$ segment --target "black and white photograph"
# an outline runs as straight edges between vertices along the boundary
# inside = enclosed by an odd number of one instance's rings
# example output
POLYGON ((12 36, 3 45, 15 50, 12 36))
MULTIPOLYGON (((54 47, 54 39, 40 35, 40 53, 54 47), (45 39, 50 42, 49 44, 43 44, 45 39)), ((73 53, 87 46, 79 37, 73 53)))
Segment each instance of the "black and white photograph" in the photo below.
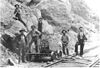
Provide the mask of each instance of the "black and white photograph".
POLYGON ((0 68, 100 68, 100 1, 98 0, 0 0, 0 68))

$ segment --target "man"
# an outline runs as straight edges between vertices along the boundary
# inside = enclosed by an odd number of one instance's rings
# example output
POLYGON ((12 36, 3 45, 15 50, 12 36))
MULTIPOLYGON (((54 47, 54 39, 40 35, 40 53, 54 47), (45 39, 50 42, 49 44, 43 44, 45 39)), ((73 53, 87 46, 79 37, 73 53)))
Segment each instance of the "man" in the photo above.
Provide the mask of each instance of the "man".
POLYGON ((77 43, 76 43, 75 47, 76 57, 78 54, 78 45, 80 45, 80 55, 82 58, 84 46, 85 39, 86 41, 87 39, 84 33, 83 27, 79 27, 79 32, 77 37, 78 39, 77 43))
POLYGON ((27 42, 26 38, 24 34, 25 30, 23 29, 22 29, 19 31, 20 33, 19 37, 18 35, 19 43, 18 41, 19 45, 19 57, 20 55, 19 60, 19 64, 21 61, 24 62, 26 61, 26 53, 25 55, 26 50, 26 46, 27 42))
MULTIPOLYGON (((42 33, 42 22, 42 18, 39 18, 38 25, 38 30, 42 33)), ((41 33, 41 35, 39 37, 41 40, 42 35, 41 33)))
POLYGON ((33 26, 35 25, 31 26, 32 31, 30 32, 31 34, 32 40, 30 44, 31 45, 34 41, 35 44, 36 52, 38 52, 38 41, 37 43, 38 39, 38 36, 42 35, 41 34, 41 32, 37 30, 35 26, 33 26))
MULTIPOLYGON (((38 41, 38 39, 41 34, 41 32, 37 30, 37 29, 33 24, 31 27, 32 30, 27 34, 27 40, 28 40, 27 44, 28 48, 27 52, 30 53, 32 53, 32 51, 35 51, 36 53, 39 52, 38 44, 39 46, 38 41), (34 48, 32 47, 35 47, 35 50, 33 50, 34 48)), ((30 55, 26 58, 30 61, 31 61, 31 57, 33 56, 30 55)))
POLYGON ((69 52, 67 46, 69 41, 69 37, 66 35, 67 31, 65 30, 63 30, 62 33, 63 34, 61 38, 62 44, 62 50, 64 55, 66 55, 66 49, 67 51, 67 55, 69 55, 69 52))
POLYGON ((20 8, 18 4, 16 4, 15 7, 15 11, 14 12, 15 16, 14 19, 20 21, 27 29, 28 30, 27 26, 24 22, 21 17, 20 8))

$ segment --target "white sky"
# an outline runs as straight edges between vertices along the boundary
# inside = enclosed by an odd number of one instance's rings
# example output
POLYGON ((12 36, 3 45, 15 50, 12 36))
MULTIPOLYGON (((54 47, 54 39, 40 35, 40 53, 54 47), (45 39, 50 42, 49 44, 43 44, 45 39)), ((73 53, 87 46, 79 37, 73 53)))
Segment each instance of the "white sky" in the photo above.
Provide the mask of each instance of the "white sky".
POLYGON ((92 9, 94 13, 96 13, 100 18, 100 0, 84 0, 90 8, 91 9, 92 9))

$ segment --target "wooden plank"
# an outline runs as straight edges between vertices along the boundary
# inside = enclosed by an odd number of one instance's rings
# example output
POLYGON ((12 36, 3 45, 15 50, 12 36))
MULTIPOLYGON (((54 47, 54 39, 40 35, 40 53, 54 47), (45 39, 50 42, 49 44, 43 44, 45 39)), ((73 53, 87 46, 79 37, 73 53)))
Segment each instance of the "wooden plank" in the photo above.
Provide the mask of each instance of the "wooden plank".
POLYGON ((33 55, 51 55, 48 53, 28 53, 26 54, 33 55))

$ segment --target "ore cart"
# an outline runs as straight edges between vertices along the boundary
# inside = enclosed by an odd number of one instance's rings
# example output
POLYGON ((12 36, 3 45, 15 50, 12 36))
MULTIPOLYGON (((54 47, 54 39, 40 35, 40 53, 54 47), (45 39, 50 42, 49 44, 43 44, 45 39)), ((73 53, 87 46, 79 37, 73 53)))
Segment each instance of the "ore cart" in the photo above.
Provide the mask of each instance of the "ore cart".
POLYGON ((41 40, 41 42, 39 46, 38 47, 38 52, 34 53, 28 53, 28 54, 30 61, 40 61, 38 62, 43 61, 53 61, 54 60, 56 56, 56 52, 55 52, 51 50, 50 50, 49 46, 49 42, 46 40, 41 40))

